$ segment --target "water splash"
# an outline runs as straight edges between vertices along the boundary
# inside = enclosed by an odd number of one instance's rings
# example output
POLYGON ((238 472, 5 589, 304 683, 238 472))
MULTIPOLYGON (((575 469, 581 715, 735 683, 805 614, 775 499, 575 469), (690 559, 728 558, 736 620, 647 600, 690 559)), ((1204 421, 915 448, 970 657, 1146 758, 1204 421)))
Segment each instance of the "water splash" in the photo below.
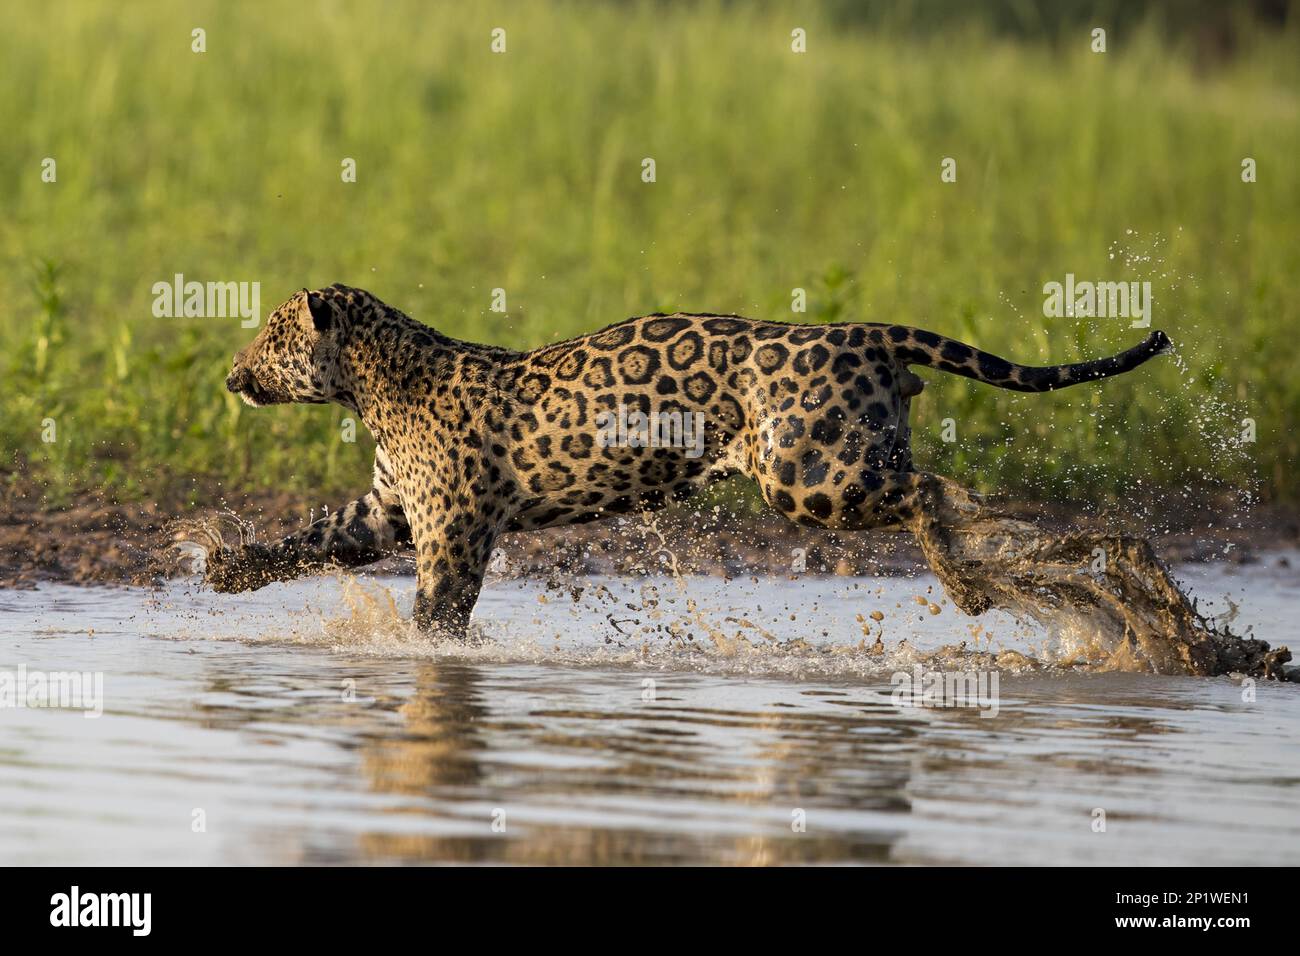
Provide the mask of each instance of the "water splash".
POLYGON ((1050 628, 1063 647, 1092 669, 1210 676, 1234 673, 1281 679, 1291 655, 1286 647, 1272 649, 1262 640, 1243 638, 1229 631, 1225 623, 1203 617, 1168 572, 1147 540, 1126 536, 1077 532, 1063 535, 1045 532, 1032 524, 987 513, 952 528, 922 534, 920 539, 929 561, 949 589, 977 595, 984 604, 1034 619, 1050 628))

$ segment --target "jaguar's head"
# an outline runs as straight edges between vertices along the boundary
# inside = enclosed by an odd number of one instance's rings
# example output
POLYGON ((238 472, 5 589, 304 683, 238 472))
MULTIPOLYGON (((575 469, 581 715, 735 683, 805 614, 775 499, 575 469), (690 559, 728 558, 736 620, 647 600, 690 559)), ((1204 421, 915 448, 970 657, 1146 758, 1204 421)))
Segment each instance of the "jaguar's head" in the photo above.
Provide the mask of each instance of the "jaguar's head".
POLYGON ((339 357, 343 346, 352 305, 349 295, 358 291, 336 286, 316 291, 302 290, 272 312, 263 328, 252 342, 234 356, 232 369, 226 380, 226 388, 254 406, 294 402, 320 404, 334 399, 338 385, 339 357))

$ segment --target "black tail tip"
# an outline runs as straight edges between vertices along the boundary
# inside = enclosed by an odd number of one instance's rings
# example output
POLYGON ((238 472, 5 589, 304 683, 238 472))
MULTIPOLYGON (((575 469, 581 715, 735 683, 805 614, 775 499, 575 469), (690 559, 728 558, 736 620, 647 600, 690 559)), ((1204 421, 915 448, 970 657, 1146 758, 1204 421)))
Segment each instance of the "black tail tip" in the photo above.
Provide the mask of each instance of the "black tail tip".
POLYGON ((1152 355, 1171 354, 1174 349, 1173 343, 1163 331, 1155 330, 1149 335, 1144 344, 1152 355))

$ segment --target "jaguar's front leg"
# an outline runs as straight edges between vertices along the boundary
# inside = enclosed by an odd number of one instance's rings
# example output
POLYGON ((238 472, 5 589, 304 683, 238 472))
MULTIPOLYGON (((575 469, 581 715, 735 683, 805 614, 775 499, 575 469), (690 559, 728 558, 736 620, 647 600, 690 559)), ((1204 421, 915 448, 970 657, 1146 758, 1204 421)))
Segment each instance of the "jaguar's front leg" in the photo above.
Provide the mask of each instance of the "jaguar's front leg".
POLYGON ((464 508, 447 514, 431 515, 425 513, 417 515, 412 528, 417 558, 417 590, 413 617, 418 628, 425 632, 458 640, 466 639, 471 613, 479 595, 489 559, 498 531, 498 524, 476 508, 464 508))
POLYGON ((378 489, 373 490, 335 512, 272 544, 250 544, 235 548, 222 548, 208 555, 204 580, 216 591, 228 593, 256 590, 269 584, 333 568, 360 566, 380 560, 411 541, 410 530, 400 501, 378 489))

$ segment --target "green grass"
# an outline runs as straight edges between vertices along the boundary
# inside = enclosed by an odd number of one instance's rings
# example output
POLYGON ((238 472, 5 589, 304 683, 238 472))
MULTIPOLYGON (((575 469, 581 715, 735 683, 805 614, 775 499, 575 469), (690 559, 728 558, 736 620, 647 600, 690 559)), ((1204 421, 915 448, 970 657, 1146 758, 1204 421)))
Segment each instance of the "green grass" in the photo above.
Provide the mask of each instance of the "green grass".
POLYGON ((1295 498, 1300 311, 1300 55, 1296 35, 1247 35, 1235 58, 1206 67, 1150 29, 1113 33, 1103 56, 1068 29, 1048 42, 1000 39, 966 25, 918 34, 761 5, 428 4, 420 3, 73 3, 51 0, 11 7, 0 35, 0 302, 0 467, 11 483, 41 481, 55 500, 92 486, 141 497, 204 479, 242 490, 281 484, 330 494, 365 487, 369 446, 339 441, 340 408, 245 409, 222 389, 230 355, 252 336, 236 319, 154 319, 151 285, 178 272, 193 280, 260 281, 265 311, 302 286, 354 283, 451 335, 524 348, 655 310, 736 311, 756 317, 907 322, 943 332, 1019 361, 1048 364, 1113 353, 1142 337, 1123 320, 1045 319, 1041 285, 1066 276, 1153 281, 1156 322, 1178 342, 1187 372, 1166 359, 1109 384, 1025 397, 936 373, 913 411, 918 460, 980 488, 1085 500, 1216 483, 1295 498), (1257 421, 1258 442, 1236 450, 1230 437, 1246 415, 1257 421), (790 314, 791 288, 809 290, 808 316, 790 314), (507 28, 508 53, 490 53, 489 31, 507 28), (507 289, 508 314, 488 311, 492 288, 507 289), (808 30, 809 52, 790 53, 792 27, 808 30), (958 159, 958 183, 940 182, 942 157, 958 159), (1239 181, 1244 156, 1258 161, 1258 183, 1239 181), (340 182, 342 158, 358 161, 358 183, 340 182), (190 52, 192 28, 206 28, 208 53, 190 52), (58 183, 41 182, 42 158, 56 158, 58 183), (657 183, 640 181, 642 158, 657 160, 657 183), (943 418, 956 421, 957 444, 938 440, 943 418), (46 419, 56 422, 57 442, 41 441, 46 419))

